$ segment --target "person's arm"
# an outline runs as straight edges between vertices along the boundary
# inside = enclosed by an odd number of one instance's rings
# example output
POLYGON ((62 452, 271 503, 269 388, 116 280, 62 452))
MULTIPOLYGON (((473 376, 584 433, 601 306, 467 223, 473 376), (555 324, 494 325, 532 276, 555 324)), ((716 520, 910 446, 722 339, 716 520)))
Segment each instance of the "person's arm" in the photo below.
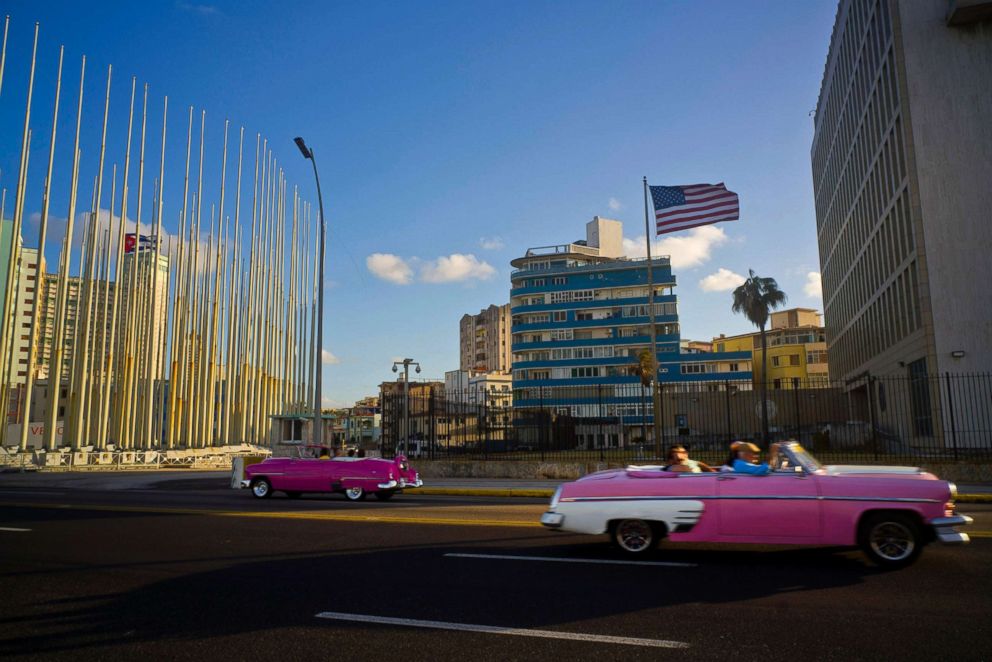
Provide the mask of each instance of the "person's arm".
POLYGON ((719 471, 712 467, 701 461, 697 461, 699 468, 704 472, 714 472, 719 471))
POLYGON ((757 465, 751 464, 740 459, 735 459, 733 465, 733 470, 738 473, 743 473, 753 475, 765 475, 769 473, 770 469, 768 463, 762 463, 757 465))

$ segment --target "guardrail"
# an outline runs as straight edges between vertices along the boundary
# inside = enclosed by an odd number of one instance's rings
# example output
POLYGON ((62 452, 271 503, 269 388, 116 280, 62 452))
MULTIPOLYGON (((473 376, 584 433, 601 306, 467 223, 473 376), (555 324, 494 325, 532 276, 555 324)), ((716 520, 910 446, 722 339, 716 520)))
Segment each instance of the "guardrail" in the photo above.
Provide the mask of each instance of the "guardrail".
POLYGON ((0 451, 0 467, 10 470, 31 471, 75 471, 79 470, 112 471, 125 471, 171 469, 230 469, 233 458, 259 454, 259 451, 216 453, 188 451, 124 450, 120 451, 104 451, 10 452, 0 451))

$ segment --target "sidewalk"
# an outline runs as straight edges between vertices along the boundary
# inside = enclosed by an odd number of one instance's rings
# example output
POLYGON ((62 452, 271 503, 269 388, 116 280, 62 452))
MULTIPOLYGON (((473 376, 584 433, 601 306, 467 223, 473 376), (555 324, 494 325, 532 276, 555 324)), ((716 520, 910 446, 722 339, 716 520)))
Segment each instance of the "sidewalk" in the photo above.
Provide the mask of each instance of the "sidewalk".
MULTIPOLYGON (((48 488, 82 490, 115 490, 168 489, 167 484, 178 481, 198 481, 207 489, 228 489, 231 471, 209 471, 164 470, 152 472, 46 472, 0 473, 0 488, 9 487, 48 488)), ((566 480, 534 480, 479 478, 432 478, 425 481, 425 486, 417 489, 416 493, 427 495, 452 496, 508 497, 550 498, 555 488, 566 480)), ((961 483, 957 485, 959 495, 957 501, 961 503, 992 503, 992 483, 961 483)))

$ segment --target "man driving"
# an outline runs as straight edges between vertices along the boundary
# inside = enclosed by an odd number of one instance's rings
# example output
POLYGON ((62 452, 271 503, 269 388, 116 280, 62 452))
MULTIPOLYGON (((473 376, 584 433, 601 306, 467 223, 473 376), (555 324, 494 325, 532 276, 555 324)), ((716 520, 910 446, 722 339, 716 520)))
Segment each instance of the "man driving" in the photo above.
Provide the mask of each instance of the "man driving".
POLYGON ((722 470, 753 475, 767 475, 772 470, 770 464, 776 460, 779 447, 779 443, 773 443, 769 448, 768 462, 760 462, 760 448, 751 442, 743 441, 738 441, 731 444, 731 454, 722 470))

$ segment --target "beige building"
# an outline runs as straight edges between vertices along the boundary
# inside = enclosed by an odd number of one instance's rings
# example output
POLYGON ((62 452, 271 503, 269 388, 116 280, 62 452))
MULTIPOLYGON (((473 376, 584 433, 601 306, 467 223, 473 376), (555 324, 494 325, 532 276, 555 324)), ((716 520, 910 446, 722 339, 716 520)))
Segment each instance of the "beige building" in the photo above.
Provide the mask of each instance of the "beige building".
MULTIPOLYGON (((135 319, 137 332, 137 351, 134 358, 138 361, 139 374, 145 375, 146 361, 152 361, 152 376, 156 379, 162 378, 164 373, 164 346, 166 342, 168 311, 170 263, 168 255, 159 254, 157 267, 154 271, 150 268, 154 261, 155 255, 150 249, 136 253, 125 253, 122 265, 122 315, 127 315, 126 319, 135 319), (137 285, 134 290, 139 296, 131 297, 132 269, 136 272, 137 285), (149 313, 153 319, 151 336, 146 331, 149 313), (131 305, 139 306, 132 317, 131 305), (138 255, 137 265, 133 265, 134 255, 138 255)), ((123 355, 122 349, 117 350, 123 355)))
POLYGON ((511 364, 510 330, 511 326, 510 304, 499 305, 491 305, 476 315, 464 314, 460 321, 460 369, 464 371, 479 372, 498 372, 509 373, 511 364))
POLYGON ((865 375, 900 375, 919 380, 942 373, 992 373, 992 355, 987 351, 992 332, 988 287, 992 277, 992 120, 992 2, 975 0, 840 0, 819 96, 811 155, 831 377, 849 380, 865 375))

